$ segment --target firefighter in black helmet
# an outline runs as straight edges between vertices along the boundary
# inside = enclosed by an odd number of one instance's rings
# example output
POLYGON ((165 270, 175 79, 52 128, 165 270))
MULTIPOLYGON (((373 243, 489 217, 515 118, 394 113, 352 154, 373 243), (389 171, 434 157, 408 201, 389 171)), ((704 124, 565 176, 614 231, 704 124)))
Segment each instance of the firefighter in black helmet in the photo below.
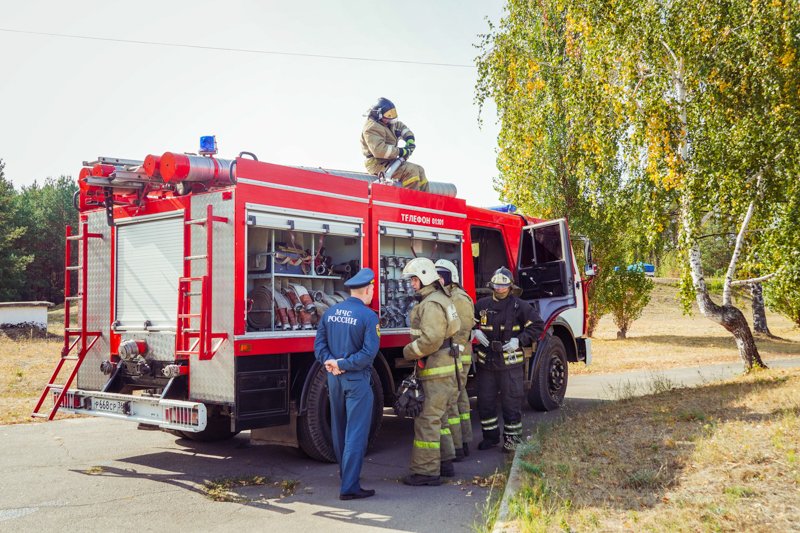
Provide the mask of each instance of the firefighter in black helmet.
POLYGON ((473 331, 473 338, 478 341, 475 350, 477 355, 478 411, 482 428, 483 439, 478 446, 481 451, 499 444, 500 436, 497 408, 498 392, 501 397, 504 442, 503 451, 512 452, 521 441, 522 428, 521 417, 521 407, 523 396, 523 347, 532 345, 543 332, 543 323, 537 311, 528 303, 512 294, 513 280, 510 270, 502 266, 494 272, 490 285, 493 291, 492 295, 480 299, 475 306, 476 327, 473 331))
POLYGON ((414 134, 410 129, 397 119, 397 110, 391 101, 382 97, 367 112, 367 119, 362 130, 361 139, 362 154, 366 157, 365 166, 370 173, 377 176, 386 170, 397 158, 405 160, 394 173, 392 179, 401 183, 404 188, 424 191, 428 191, 428 183, 424 170, 421 166, 406 161, 416 148, 414 134), (397 146, 400 140, 404 141, 404 147, 397 146))

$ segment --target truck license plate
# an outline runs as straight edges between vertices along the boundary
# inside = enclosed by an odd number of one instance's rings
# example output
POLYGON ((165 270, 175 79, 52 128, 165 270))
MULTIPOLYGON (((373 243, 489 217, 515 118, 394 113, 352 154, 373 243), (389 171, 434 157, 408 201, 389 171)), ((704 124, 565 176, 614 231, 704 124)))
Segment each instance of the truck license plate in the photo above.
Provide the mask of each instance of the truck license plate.
POLYGON ((125 402, 116 400, 100 399, 96 398, 92 400, 92 406, 94 410, 114 413, 125 414, 125 410, 124 406, 125 402))

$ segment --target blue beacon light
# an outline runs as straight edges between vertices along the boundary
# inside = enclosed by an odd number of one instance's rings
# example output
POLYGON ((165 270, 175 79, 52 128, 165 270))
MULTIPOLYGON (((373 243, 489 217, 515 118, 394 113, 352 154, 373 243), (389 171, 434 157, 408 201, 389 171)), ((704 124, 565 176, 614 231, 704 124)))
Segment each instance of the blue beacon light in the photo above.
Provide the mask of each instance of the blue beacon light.
POLYGON ((200 136, 200 146, 199 153, 202 155, 213 155, 218 153, 216 138, 215 136, 200 136))
POLYGON ((490 207, 488 209, 500 212, 507 213, 514 213, 517 211, 517 207, 515 205, 511 204, 508 204, 500 206, 490 207))

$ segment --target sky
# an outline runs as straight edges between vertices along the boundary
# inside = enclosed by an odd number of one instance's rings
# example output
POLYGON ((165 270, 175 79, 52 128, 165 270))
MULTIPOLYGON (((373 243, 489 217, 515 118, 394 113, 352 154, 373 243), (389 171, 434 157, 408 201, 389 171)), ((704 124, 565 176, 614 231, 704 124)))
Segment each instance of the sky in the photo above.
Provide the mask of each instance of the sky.
POLYGON ((479 126, 475 92, 478 35, 489 30, 487 19, 497 23, 503 14, 502 0, 453 0, 388 2, 355 0, 275 1, 139 0, 135 2, 0 0, 0 158, 6 162, 5 175, 17 188, 63 174, 77 176, 83 161, 105 156, 138 159, 167 151, 196 152, 200 135, 217 135, 220 158, 232 158, 242 151, 254 152, 262 161, 279 164, 364 171, 359 139, 365 112, 381 95, 394 101, 401 119, 416 134, 417 148, 410 161, 423 165, 429 180, 456 183, 460 196, 473 205, 490 206, 499 203, 491 182, 496 175, 497 114, 492 103, 482 111, 483 124, 479 126), (179 44, 206 47, 308 54, 304 56, 116 42, 108 39, 179 44), (449 66, 311 57, 321 55, 455 65, 449 66), (92 37, 84 39, 22 33, 18 31, 92 37))

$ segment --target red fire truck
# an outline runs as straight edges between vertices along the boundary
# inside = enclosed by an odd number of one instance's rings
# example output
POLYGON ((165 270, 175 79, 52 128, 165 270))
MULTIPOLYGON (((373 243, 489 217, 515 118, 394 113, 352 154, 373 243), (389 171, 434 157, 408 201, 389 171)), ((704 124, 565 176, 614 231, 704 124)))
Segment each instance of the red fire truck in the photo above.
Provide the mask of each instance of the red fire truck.
POLYGON ((371 267, 379 276, 373 310, 381 316, 381 347, 373 368, 374 407, 372 437, 380 426, 384 407, 393 403, 396 386, 411 368, 402 358, 402 347, 409 341, 407 317, 413 302, 412 289, 400 275, 405 262, 416 256, 450 259, 460 268, 463 287, 475 298, 491 293, 486 286, 494 270, 504 264, 512 269, 524 298, 536 304, 547 327, 526 364, 527 399, 534 409, 551 410, 563 403, 570 361, 591 361, 590 339, 586 338, 586 290, 592 270, 574 255, 565 220, 541 221, 516 214, 468 206, 448 183, 431 183, 431 193, 408 190, 381 183, 368 174, 283 166, 261 162, 245 151, 233 160, 218 159, 211 148, 196 155, 170 153, 133 160, 102 157, 83 165, 75 204, 80 209, 79 228, 67 228, 64 343, 60 360, 33 413, 52 420, 57 410, 133 421, 175 432, 193 440, 220 440, 247 429, 256 441, 300 446, 311 458, 334 461, 330 437, 325 371, 314 359, 313 346, 316 322, 326 308, 347 296, 343 282, 361 267, 371 267), (77 324, 69 311, 77 306, 77 324))

